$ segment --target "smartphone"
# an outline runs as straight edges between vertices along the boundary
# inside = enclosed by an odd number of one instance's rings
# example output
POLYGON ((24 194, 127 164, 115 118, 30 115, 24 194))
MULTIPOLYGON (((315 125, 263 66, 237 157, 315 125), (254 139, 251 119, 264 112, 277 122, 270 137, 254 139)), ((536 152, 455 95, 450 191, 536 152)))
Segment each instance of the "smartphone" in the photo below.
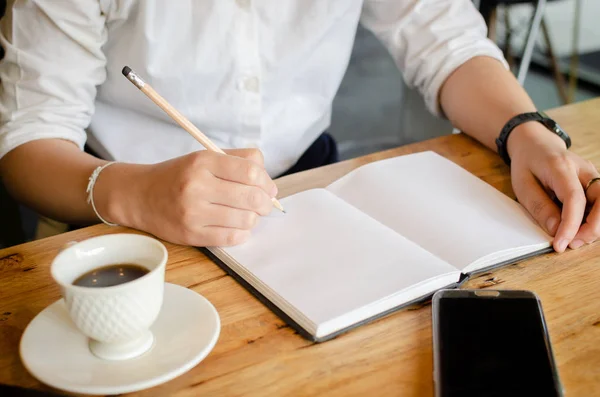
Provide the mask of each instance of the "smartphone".
POLYGON ((533 292, 505 290, 440 290, 434 294, 432 301, 435 394, 439 397, 500 396, 563 396, 564 392, 560 383, 540 300, 533 292))

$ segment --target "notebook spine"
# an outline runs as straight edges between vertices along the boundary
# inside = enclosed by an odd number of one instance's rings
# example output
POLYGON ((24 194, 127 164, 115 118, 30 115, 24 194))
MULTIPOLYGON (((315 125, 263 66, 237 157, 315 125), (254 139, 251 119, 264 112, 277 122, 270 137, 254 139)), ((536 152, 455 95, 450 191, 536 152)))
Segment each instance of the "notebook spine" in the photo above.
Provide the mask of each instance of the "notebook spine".
POLYGON ((311 342, 318 342, 319 340, 300 325, 261 293, 257 290, 242 277, 234 271, 209 250, 207 248, 199 247, 200 251, 206 255, 210 259, 221 268, 237 282, 254 296, 263 304, 300 335, 311 342))

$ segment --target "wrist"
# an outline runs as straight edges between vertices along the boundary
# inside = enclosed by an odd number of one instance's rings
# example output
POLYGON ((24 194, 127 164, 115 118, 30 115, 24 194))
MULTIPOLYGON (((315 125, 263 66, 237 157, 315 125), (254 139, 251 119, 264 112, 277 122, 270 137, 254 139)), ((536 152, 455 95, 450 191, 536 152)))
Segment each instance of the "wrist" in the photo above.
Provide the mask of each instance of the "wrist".
POLYGON ((532 151, 546 150, 555 151, 563 151, 571 146, 571 140, 567 133, 553 120, 544 113, 539 111, 534 112, 527 112, 518 114, 507 121, 496 140, 497 151, 506 164, 510 165, 512 157, 522 154, 530 155, 532 151), (557 139, 554 137, 558 137, 562 143, 557 139))
POLYGON ((140 220, 141 219, 139 198, 144 196, 138 191, 141 187, 142 176, 148 166, 120 163, 118 163, 104 169, 98 177, 94 189, 94 203, 99 214, 108 222, 123 226, 134 228, 139 228, 140 220))
POLYGON ((536 121, 529 121, 514 128, 507 142, 507 151, 511 159, 517 157, 522 153, 526 154, 541 147, 560 150, 566 150, 565 141, 542 124, 536 121))

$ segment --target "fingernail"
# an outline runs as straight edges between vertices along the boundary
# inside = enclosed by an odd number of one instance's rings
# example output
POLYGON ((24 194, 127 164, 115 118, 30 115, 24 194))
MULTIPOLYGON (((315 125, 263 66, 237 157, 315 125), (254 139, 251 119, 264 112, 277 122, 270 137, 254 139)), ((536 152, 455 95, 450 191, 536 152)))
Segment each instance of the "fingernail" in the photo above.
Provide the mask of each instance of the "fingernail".
POLYGON ((546 225, 548 233, 553 234, 555 233, 555 229, 558 223, 558 219, 553 217, 552 217, 547 220, 546 225))
POLYGON ((558 242, 557 247, 559 252, 563 252, 566 248, 568 244, 568 240, 564 239, 563 239, 558 242))
POLYGON ((584 245, 584 242, 581 240, 575 240, 571 242, 570 247, 573 249, 577 249, 584 245))
POLYGON ((276 197, 278 193, 278 189, 276 185, 273 185, 272 189, 271 190, 271 197, 276 197))

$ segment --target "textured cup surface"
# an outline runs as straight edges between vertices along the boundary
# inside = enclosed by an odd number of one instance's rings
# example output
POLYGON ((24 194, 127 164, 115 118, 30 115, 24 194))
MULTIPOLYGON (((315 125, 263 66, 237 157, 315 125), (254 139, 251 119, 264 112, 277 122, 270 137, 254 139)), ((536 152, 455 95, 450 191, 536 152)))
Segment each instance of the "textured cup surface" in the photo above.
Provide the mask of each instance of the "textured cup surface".
POLYGON ((52 264, 51 270, 53 278, 61 287, 62 294, 68 311, 77 328, 88 337, 103 343, 123 343, 138 338, 146 332, 156 319, 161 309, 163 298, 165 268, 168 256, 167 251, 163 244, 153 238, 134 234, 113 234, 89 239, 70 246, 58 254, 52 264), (118 263, 134 263, 147 268, 150 272, 139 278, 116 286, 93 288, 72 285, 80 275, 97 268, 118 263))

